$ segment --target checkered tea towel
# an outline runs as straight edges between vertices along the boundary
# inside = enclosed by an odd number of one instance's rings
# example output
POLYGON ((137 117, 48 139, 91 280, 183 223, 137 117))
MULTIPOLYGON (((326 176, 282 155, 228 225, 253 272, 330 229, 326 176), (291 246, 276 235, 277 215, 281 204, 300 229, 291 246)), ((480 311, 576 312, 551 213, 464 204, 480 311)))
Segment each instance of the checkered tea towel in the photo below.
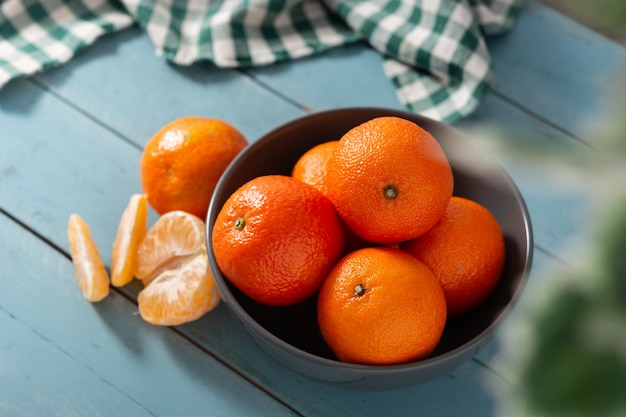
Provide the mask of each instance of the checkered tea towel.
POLYGON ((14 78, 35 73, 68 61, 76 52, 104 34, 122 29, 136 23, 146 30, 158 54, 180 65, 187 65, 200 61, 209 61, 219 67, 253 67, 299 58, 352 42, 364 41, 380 52, 383 68, 396 90, 399 100, 410 110, 443 122, 452 122, 472 112, 489 89, 492 73, 485 37, 510 30, 524 0, 181 0, 3 0, 0 4, 0 86, 14 78))

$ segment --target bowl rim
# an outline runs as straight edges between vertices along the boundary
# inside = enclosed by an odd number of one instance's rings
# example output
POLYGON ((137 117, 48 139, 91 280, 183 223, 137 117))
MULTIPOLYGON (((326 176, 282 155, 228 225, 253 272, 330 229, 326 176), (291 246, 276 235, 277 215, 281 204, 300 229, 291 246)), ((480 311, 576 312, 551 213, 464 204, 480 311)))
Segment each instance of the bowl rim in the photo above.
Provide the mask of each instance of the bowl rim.
MULTIPOLYGON (((427 368, 440 363, 458 359, 466 355, 468 351, 474 351, 491 336, 502 321, 506 319, 517 304, 523 292, 529 277, 533 259, 534 238, 530 215, 523 196, 514 181, 498 161, 493 160, 495 168, 499 170, 510 187, 523 215, 523 222, 526 238, 525 256, 519 287, 512 296, 510 302, 497 312, 495 319, 479 333, 466 342, 446 352, 411 362, 389 365, 370 365, 349 363, 316 355, 291 344, 272 333, 255 320, 241 305, 232 293, 216 262, 211 241, 213 221, 210 220, 218 215, 220 208, 216 208, 218 196, 215 191, 212 196, 206 218, 206 240, 209 263, 223 300, 245 327, 249 326, 270 343, 291 354, 319 364, 357 372, 364 372, 383 375, 391 372, 396 373, 413 372, 421 368, 427 368)), ((237 166, 240 160, 245 158, 259 146, 281 131, 317 118, 323 118, 331 114, 351 113, 359 111, 377 113, 381 116, 395 116, 425 122, 469 140, 466 135, 454 127, 418 114, 402 110, 380 107, 369 107, 346 107, 315 112, 293 119, 270 130, 248 145, 233 159, 220 178, 215 189, 220 189, 237 166)))

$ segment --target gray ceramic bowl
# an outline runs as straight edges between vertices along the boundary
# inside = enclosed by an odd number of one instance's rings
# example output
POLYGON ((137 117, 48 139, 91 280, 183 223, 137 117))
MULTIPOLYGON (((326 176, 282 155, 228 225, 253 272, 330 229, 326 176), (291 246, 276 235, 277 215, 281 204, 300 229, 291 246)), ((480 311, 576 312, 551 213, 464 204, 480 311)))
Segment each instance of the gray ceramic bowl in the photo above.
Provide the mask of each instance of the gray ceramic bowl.
POLYGON ((227 306, 256 343, 272 357, 290 369, 318 381, 352 388, 381 390, 414 385, 447 373, 472 357, 495 330, 519 299, 530 270, 533 246, 530 219, 523 199, 515 184, 500 166, 487 156, 478 152, 464 135, 450 127, 408 112, 377 108, 348 108, 317 113, 296 120, 279 127, 251 144, 230 164, 216 187, 207 216, 207 244, 211 269, 227 306), (480 308, 461 318, 448 321, 440 344, 430 357, 416 362, 390 366, 369 366, 343 363, 337 360, 322 339, 316 321, 316 298, 311 299, 295 306, 279 308, 262 306, 243 295, 224 278, 215 262, 211 242, 211 230, 218 213, 226 199, 239 187, 254 177, 270 174, 290 174, 294 164, 304 152, 318 143, 338 139, 352 127, 378 116, 398 116, 414 121, 435 136, 446 153, 453 168, 455 184, 454 194, 475 200, 487 207, 498 220, 505 236, 507 255, 503 275, 494 293, 480 308))

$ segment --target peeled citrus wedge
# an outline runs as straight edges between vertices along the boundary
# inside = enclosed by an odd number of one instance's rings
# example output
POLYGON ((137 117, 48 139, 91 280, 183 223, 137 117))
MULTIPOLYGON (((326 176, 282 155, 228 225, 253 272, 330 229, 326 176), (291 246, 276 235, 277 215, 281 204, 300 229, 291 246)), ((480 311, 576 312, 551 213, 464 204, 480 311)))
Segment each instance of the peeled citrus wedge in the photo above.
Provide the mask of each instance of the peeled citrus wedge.
POLYGON ((175 268, 181 264, 187 262, 189 258, 196 254, 205 243, 205 225, 203 220, 191 214, 181 211, 173 211, 163 214, 148 231, 138 247, 137 254, 137 265, 134 275, 146 285, 164 270, 175 268))
POLYGON ((197 319, 218 305, 221 297, 209 268, 205 240, 205 222, 193 215, 182 211, 172 211, 161 216, 147 232, 138 249, 137 269, 135 274, 146 286, 138 295, 139 312, 144 320, 154 325, 177 325, 197 319))
POLYGON ((141 194, 136 194, 131 197, 129 202, 121 217, 118 228, 112 251, 111 274, 111 284, 118 287, 128 284, 134 277, 134 272, 137 267, 137 253, 139 245, 146 233, 147 225, 147 199, 145 195, 141 194))
POLYGON ((138 295, 139 312, 143 319, 151 324, 168 326, 180 324, 195 320, 214 308, 219 304, 220 295, 208 265, 206 249, 203 245, 199 251, 185 262, 172 269, 165 270, 151 281, 138 295))
POLYGON ((88 300, 92 302, 96 302, 101 300, 109 294, 109 278, 96 245, 91 235, 90 229, 83 219, 78 214, 72 214, 69 219, 67 232, 71 256, 75 269, 78 285, 84 296, 88 300))

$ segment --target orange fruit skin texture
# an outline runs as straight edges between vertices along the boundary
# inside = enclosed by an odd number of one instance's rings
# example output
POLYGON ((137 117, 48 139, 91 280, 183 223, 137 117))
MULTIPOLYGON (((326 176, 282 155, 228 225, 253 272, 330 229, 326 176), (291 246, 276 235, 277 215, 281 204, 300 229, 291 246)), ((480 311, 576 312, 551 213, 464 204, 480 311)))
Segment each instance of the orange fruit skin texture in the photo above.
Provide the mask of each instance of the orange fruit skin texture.
POLYGON ((433 351, 439 342, 446 323, 446 304, 442 289, 436 277, 423 263, 399 249, 383 247, 359 249, 343 257, 332 270, 320 289, 318 300, 318 321, 324 340, 342 362, 376 365, 389 365, 409 362, 425 358, 433 351), (355 294, 355 288, 360 285, 364 290, 361 295, 355 294))
POLYGON ((202 219, 206 218, 209 203, 217 182, 229 163, 248 143, 247 139, 235 128, 222 120, 202 117, 185 117, 173 121, 161 128, 150 140, 144 149, 140 165, 141 184, 150 204, 157 213, 161 215, 169 211, 180 210, 193 214, 202 219))
POLYGON ((325 142, 315 146, 303 154, 298 160, 294 166, 292 173, 292 177, 313 186, 326 195, 327 193, 325 182, 328 164, 339 142, 337 139, 333 141, 325 142))
POLYGON ((505 246, 503 234, 496 219, 484 206, 465 198, 454 196, 451 200, 442 218, 432 229, 423 235, 404 244, 402 249, 419 259, 433 271, 440 281, 447 301, 448 313, 450 317, 457 317, 467 313, 481 304, 492 292, 499 281, 505 263, 505 246))
POLYGON ((328 172, 325 183, 331 200, 342 218, 355 233, 368 241, 384 244, 395 243, 415 238, 430 229, 442 215, 446 208, 453 191, 453 174, 447 158, 439 144, 433 136, 413 122, 397 117, 379 117, 352 128, 341 139, 328 165, 328 172), (392 199, 385 197, 385 189, 392 185, 397 191, 397 196, 392 199))
MULTIPOLYGON (((338 139, 322 143, 311 148, 300 157, 294 166, 292 173, 292 177, 313 186, 325 195, 329 195, 325 183, 328 172, 328 164, 333 154, 339 143, 338 139)), ((344 236, 345 244, 344 253, 365 247, 376 245, 367 241, 357 235, 342 221, 344 228, 344 236)))
POLYGON ((332 204, 320 191, 309 185, 288 176, 270 175, 255 178, 242 186, 229 197, 216 218, 211 237, 215 259, 224 276, 247 296, 262 304, 274 306, 285 306, 300 302, 310 297, 317 291, 328 272, 341 255, 344 242, 341 222, 332 204), (235 225, 239 219, 244 219, 245 225, 239 229, 235 225))

